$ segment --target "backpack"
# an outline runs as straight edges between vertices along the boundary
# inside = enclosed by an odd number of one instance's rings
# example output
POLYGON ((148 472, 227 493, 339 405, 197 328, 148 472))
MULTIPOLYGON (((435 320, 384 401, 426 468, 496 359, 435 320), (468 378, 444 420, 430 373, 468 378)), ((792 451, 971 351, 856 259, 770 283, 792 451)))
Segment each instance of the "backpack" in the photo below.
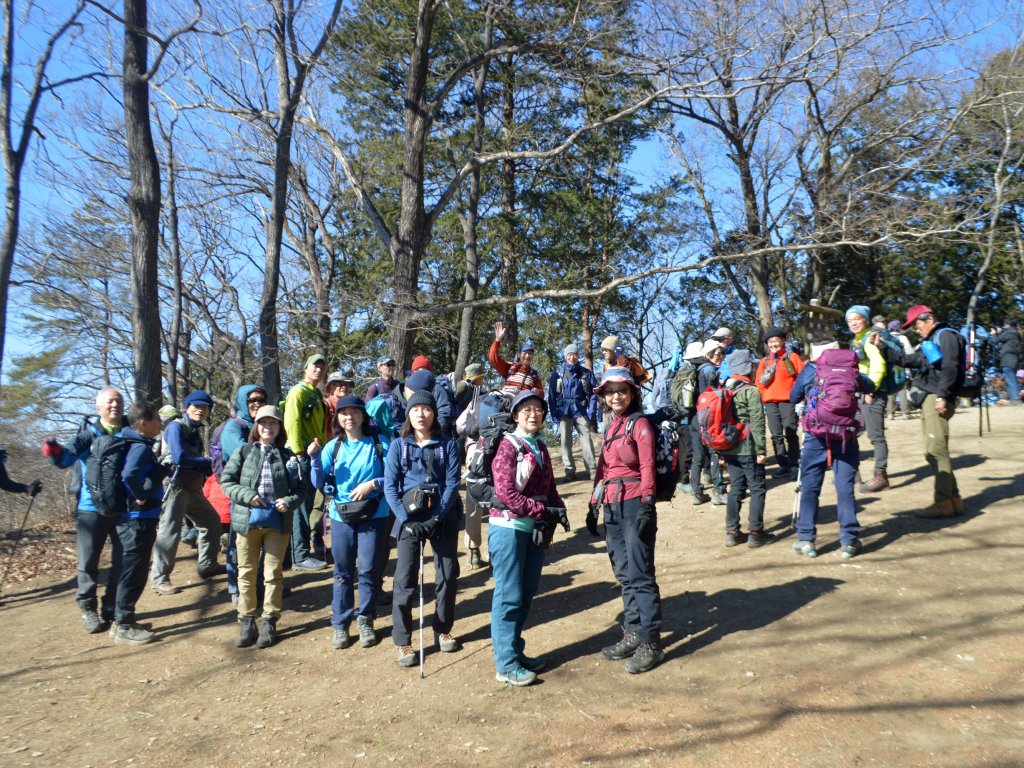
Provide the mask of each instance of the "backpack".
POLYGON ((243 420, 237 416, 233 416, 219 425, 214 431, 211 438, 210 447, 210 453, 212 461, 212 470, 218 482, 225 467, 226 462, 221 444, 221 440, 222 432, 229 422, 233 421, 247 428, 248 424, 243 420))
MULTIPOLYGON (((985 369, 981 359, 984 344, 976 340, 974 347, 966 346, 963 361, 960 366, 963 376, 963 382, 955 391, 955 396, 973 400, 981 394, 984 382, 985 369)), ((936 345, 943 332, 953 330, 949 328, 941 328, 936 332, 934 341, 936 345)))
MULTIPOLYGON (((667 412, 661 410, 646 416, 655 432, 655 463, 656 497, 657 501, 671 501, 677 488, 678 472, 678 456, 679 436, 678 427, 671 417, 673 409, 669 408, 667 412)), ((635 413, 628 418, 624 432, 633 438, 633 429, 637 420, 645 414, 635 413)))
POLYGON ((650 401, 652 406, 655 410, 673 405, 671 397, 671 386, 677 373, 669 368, 665 368, 658 372, 654 383, 650 401))
POLYGON ((112 435, 104 434, 93 438, 89 457, 86 462, 85 481, 90 491, 92 502, 99 514, 111 517, 119 517, 128 511, 128 494, 121 477, 130 445, 143 442, 136 438, 126 438, 118 434, 112 435))
POLYGON ((481 427, 495 414, 501 413, 510 414, 513 395, 503 390, 493 390, 485 394, 478 392, 470 406, 466 421, 466 435, 474 441, 481 437, 481 427))
POLYGON ((733 403, 735 393, 744 388, 752 385, 742 381, 740 386, 730 390, 725 387, 709 387, 698 397, 696 414, 701 440, 705 445, 717 451, 731 449, 749 436, 749 424, 737 423, 733 403))
POLYGON ((688 413, 693 409, 696 399, 697 377, 697 368, 691 363, 684 360, 671 381, 670 399, 673 405, 681 411, 688 413))
POLYGON ((863 430, 860 415, 860 405, 857 397, 860 387, 857 354, 852 350, 830 350, 823 352, 816 366, 813 386, 808 395, 808 405, 803 422, 804 429, 811 435, 831 441, 842 440, 844 451, 847 438, 856 438, 863 430))
MULTIPOLYGON (((887 365, 886 373, 879 387, 881 393, 889 394, 901 391, 906 383, 906 371, 903 367, 887 365)), ((881 340, 885 346, 897 352, 901 353, 905 350, 899 340, 888 330, 877 331, 881 340)))
POLYGON ((390 392, 377 395, 366 404, 367 413, 389 439, 397 433, 397 429, 405 420, 405 409, 395 392, 390 392))
POLYGON ((459 402, 455 395, 456 385, 453 381, 454 377, 454 372, 436 378, 436 384, 440 385, 448 393, 452 408, 452 422, 453 428, 455 421, 461 413, 459 402))
MULTIPOLYGON (((466 479, 467 491, 478 505, 488 506, 492 504, 494 489, 492 466, 493 459, 498 447, 508 431, 514 428, 511 416, 511 403, 513 398, 502 392, 492 392, 474 403, 475 414, 472 410, 467 420, 467 434, 471 436, 476 435, 475 449, 470 451, 471 456, 469 469, 466 479)), ((518 441, 516 448, 522 452, 522 447, 518 441)))

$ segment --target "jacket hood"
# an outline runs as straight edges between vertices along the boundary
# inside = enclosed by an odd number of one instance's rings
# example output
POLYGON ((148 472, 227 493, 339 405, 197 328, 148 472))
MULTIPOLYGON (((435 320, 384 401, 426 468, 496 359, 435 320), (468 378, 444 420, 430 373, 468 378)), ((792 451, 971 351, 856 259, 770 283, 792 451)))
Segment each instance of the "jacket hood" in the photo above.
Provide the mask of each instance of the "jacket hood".
POLYGON ((124 438, 142 441, 151 446, 155 443, 155 438, 147 438, 126 426, 121 429, 119 435, 124 438))
POLYGON ((257 385, 242 385, 239 389, 236 395, 236 399, 237 417, 241 419, 251 428, 255 422, 248 412, 248 397, 250 393, 256 390, 266 392, 263 388, 257 385))

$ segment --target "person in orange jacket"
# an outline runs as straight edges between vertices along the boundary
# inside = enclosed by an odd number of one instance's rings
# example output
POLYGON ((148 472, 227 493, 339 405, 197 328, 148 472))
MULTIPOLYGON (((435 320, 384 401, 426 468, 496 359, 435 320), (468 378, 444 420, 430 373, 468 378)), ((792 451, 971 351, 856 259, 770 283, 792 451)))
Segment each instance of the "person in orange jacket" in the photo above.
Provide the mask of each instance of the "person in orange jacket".
POLYGON ((769 353, 760 361, 754 378, 764 405, 778 467, 772 474, 777 478, 788 474, 795 480, 798 476, 798 466, 800 451, 795 406, 790 403, 790 392, 804 364, 797 353, 786 350, 786 331, 777 327, 768 330, 763 337, 769 353))
POLYGON ((544 398, 544 385, 541 375, 531 364, 534 357, 534 350, 531 344, 527 342, 521 345, 515 361, 510 363, 500 358, 500 346, 506 332, 503 323, 499 322, 494 325, 495 333, 495 338, 490 348, 488 357, 489 361, 504 381, 504 390, 514 395, 523 390, 535 390, 544 398))

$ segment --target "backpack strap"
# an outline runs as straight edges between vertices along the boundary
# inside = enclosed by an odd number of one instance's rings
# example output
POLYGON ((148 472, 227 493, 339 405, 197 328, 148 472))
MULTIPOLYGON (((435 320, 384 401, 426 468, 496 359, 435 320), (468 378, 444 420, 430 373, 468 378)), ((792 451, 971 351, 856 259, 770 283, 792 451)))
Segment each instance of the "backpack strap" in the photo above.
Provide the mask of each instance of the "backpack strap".
POLYGON ((384 454, 382 443, 379 437, 376 433, 372 433, 370 436, 372 440, 374 448, 378 461, 383 462, 383 458, 384 454))
POLYGON ((644 415, 641 413, 633 413, 627 420, 625 429, 623 434, 627 435, 635 440, 633 437, 633 432, 636 422, 644 415))

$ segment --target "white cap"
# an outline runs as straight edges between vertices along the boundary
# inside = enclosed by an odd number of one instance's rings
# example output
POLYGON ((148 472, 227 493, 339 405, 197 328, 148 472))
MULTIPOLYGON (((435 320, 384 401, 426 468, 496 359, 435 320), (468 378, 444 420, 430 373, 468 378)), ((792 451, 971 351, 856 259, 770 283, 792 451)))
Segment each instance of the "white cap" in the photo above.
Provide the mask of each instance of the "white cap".
POLYGON ((729 337, 733 337, 733 333, 730 328, 725 327, 721 327, 713 334, 712 338, 719 339, 729 337))
POLYGON ((711 339, 703 343, 702 350, 702 354, 705 356, 716 350, 724 350, 723 346, 715 339, 711 339))
POLYGON ((683 355, 683 360, 692 360, 703 356, 703 344, 699 341, 695 341, 688 344, 683 355))

